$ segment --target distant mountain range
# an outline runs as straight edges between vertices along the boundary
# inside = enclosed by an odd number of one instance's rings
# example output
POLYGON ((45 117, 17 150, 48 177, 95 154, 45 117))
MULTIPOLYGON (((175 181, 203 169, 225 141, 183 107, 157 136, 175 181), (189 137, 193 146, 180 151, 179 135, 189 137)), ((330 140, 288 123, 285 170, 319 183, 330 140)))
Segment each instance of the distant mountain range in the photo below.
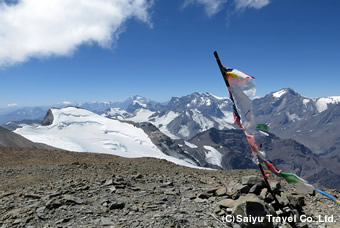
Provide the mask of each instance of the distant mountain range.
MULTIPOLYGON (((175 139, 179 138, 186 139, 190 139, 199 133, 214 127, 218 129, 234 129, 231 101, 227 98, 221 98, 208 93, 193 93, 189 95, 181 97, 173 97, 166 105, 160 106, 153 110, 145 108, 132 109, 130 105, 130 111, 126 110, 126 112, 116 108, 111 108, 102 114, 107 117, 127 120, 135 122, 150 122, 160 129, 162 132, 175 139)), ((145 102, 144 107, 148 106, 145 102)))
MULTIPOLYGON (((264 137, 264 151, 266 151, 267 158, 272 161, 281 169, 285 171, 294 173, 314 184, 321 186, 340 189, 340 172, 338 168, 340 165, 340 160, 330 159, 316 155, 308 148, 294 140, 290 139, 282 139, 270 133, 267 137, 264 137)), ((250 148, 242 130, 237 129, 227 130, 218 130, 213 128, 199 134, 190 140, 188 141, 197 147, 190 151, 195 158, 205 158, 209 160, 209 156, 206 150, 217 151, 219 152, 218 156, 214 156, 214 159, 220 158, 219 162, 222 165, 223 169, 232 169, 257 168, 252 161, 252 156, 250 148)))
POLYGON ((266 95, 265 97, 253 100, 254 114, 259 122, 267 123, 270 127, 271 132, 282 138, 291 138, 303 144, 312 150, 315 154, 324 154, 330 156, 340 153, 340 96, 327 97, 310 99, 302 96, 291 89, 285 89, 266 95))
MULTIPOLYGON (((170 101, 165 104, 155 102, 137 95, 131 96, 127 100, 120 102, 89 102, 77 105, 77 106, 109 118, 137 122, 150 122, 171 138, 188 140, 200 133, 211 128, 215 128, 220 130, 233 129, 237 128, 233 123, 232 106, 229 98, 219 97, 209 93, 193 93, 189 95, 181 97, 173 97, 170 101)), ((264 97, 253 100, 254 106, 254 113, 258 122, 268 124, 271 132, 280 137, 287 139, 291 138, 303 144, 312 150, 314 153, 332 157, 340 154, 340 131, 338 130, 340 126, 340 96, 317 98, 306 98, 291 89, 287 88, 269 94, 264 97)), ((24 123, 39 123, 46 114, 48 107, 33 107, 14 110, 8 113, 0 112, 0 122, 5 127, 13 130, 19 127, 24 123)), ((66 107, 59 104, 59 108, 66 107)))
MULTIPOLYGON (((269 94, 264 97, 253 100, 254 114, 258 123, 266 123, 270 128, 270 132, 284 139, 293 139, 303 144, 312 150, 316 154, 332 157, 340 154, 340 113, 340 96, 317 98, 306 98, 291 89, 287 88, 269 94)), ((233 123, 232 107, 231 102, 228 98, 223 98, 217 97, 209 93, 194 93, 189 95, 177 98, 177 97, 172 98, 168 104, 157 110, 152 110, 145 108, 137 109, 133 112, 112 108, 106 111, 103 115, 110 118, 129 120, 135 122, 150 122, 160 129, 162 132, 175 139, 180 138, 188 140, 200 133, 211 128, 215 128, 221 130, 238 128, 233 123)))
MULTIPOLYGON (((220 130, 213 128, 204 131, 189 140, 179 139, 172 139, 163 133, 155 126, 148 122, 140 122, 140 123, 110 119, 81 108, 69 107, 61 109, 50 109, 44 120, 42 125, 26 125, 15 130, 13 134, 17 133, 37 143, 41 143, 71 151, 104 153, 117 155, 125 157, 153 157, 165 159, 175 163, 192 167, 203 167, 219 169, 233 169, 256 168, 253 162, 250 149, 242 130, 232 129, 220 130)), ((268 134, 263 143, 269 159, 286 171, 295 173, 319 185, 336 188, 340 188, 340 173, 338 169, 340 161, 326 159, 315 154, 305 146, 291 139, 281 139, 272 134, 268 134), (325 175, 332 177, 332 181, 325 179, 325 175)))
MULTIPOLYGON (((7 123, 4 126, 34 141, 69 150, 108 153, 129 157, 147 156, 160 157, 193 166, 222 169, 254 168, 248 144, 242 132, 233 123, 232 105, 229 98, 218 97, 209 93, 193 93, 182 97, 173 97, 169 102, 162 104, 149 100, 140 96, 133 96, 123 102, 90 102, 79 105, 83 108, 73 108, 51 109, 45 117, 42 127, 38 121, 20 121, 7 123)), ((253 111, 258 123, 266 123, 270 128, 270 132, 264 144, 268 157, 284 170, 294 172, 312 182, 323 186, 340 188, 340 173, 337 168, 340 164, 340 97, 312 98, 306 98, 291 89, 287 88, 269 94, 264 97, 253 100, 253 111), (333 178, 331 182, 327 176, 333 178)))
POLYGON ((60 104, 56 104, 48 106, 26 107, 20 107, 16 108, 14 107, 4 108, 0 109, 0 124, 3 125, 7 124, 9 122, 19 122, 25 120, 42 121, 45 116, 47 111, 52 107, 57 108, 62 108, 70 106, 80 107, 88 110, 98 114, 102 114, 111 108, 117 108, 115 109, 125 110, 131 113, 140 108, 144 108, 155 111, 161 109, 163 106, 163 104, 156 102, 150 100, 138 95, 133 95, 124 101, 118 102, 88 102, 82 103, 60 104))

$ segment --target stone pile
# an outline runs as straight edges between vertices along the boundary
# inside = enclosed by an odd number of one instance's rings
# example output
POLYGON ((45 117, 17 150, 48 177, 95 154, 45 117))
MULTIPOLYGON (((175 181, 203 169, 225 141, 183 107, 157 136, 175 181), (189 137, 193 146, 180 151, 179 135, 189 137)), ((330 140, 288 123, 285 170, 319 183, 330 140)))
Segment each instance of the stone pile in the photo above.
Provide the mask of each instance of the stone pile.
POLYGON ((296 222, 291 223, 293 226, 300 222, 298 218, 303 213, 302 208, 304 205, 304 196, 295 194, 289 194, 282 190, 280 182, 271 181, 270 184, 273 195, 269 192, 263 179, 263 178, 256 176, 244 176, 241 183, 237 183, 231 187, 223 187, 212 189, 208 192, 211 196, 222 197, 216 204, 214 212, 217 216, 224 217, 230 221, 235 217, 235 221, 231 222, 227 222, 229 226, 237 224, 242 225, 242 227, 272 227, 276 225, 289 224, 287 221, 289 217, 296 222), (236 221, 237 218, 243 221, 236 221), (275 195, 277 201, 273 199, 275 195))

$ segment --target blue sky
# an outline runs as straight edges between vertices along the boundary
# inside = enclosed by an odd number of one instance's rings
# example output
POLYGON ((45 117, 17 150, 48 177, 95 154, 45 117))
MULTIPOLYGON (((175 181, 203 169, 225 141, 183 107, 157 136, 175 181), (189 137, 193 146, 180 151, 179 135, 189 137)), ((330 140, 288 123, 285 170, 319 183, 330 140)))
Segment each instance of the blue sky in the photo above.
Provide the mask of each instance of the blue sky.
POLYGON ((256 77, 257 96, 263 96, 270 92, 289 87, 308 97, 315 97, 339 95, 340 75, 339 71, 340 61, 340 2, 336 0, 165 0, 148 1, 144 0, 122 1, 124 0, 98 1, 84 0, 80 1, 50 0, 48 5, 36 0, 9 1, 0 0, 0 81, 0 108, 10 105, 27 106, 55 104, 59 102, 112 101, 123 100, 133 94, 138 94, 157 101, 165 101, 174 96, 182 96, 196 91, 203 92, 210 92, 219 96, 227 96, 227 92, 214 58, 213 51, 218 51, 223 65, 239 69, 256 77))

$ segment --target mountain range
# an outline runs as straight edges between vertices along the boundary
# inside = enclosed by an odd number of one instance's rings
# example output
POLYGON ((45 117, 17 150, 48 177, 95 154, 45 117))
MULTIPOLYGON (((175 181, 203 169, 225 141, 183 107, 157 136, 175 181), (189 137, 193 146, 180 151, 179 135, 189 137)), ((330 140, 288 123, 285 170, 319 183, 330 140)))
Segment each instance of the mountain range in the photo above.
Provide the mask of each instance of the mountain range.
POLYGON ((271 130, 270 131, 280 137, 293 139, 303 144, 312 150, 316 154, 321 154, 331 156, 333 156, 340 153, 340 149, 339 145, 340 141, 340 131, 338 130, 340 126, 340 96, 337 96, 311 99, 302 96, 291 89, 285 89, 272 93, 262 98, 256 99, 253 101, 254 113, 257 120, 268 124, 271 130))
MULTIPOLYGON (((253 164, 250 149, 242 132, 233 124, 232 105, 231 101, 227 98, 218 97, 209 93, 194 93, 181 97, 173 97, 169 102, 161 104, 144 98, 140 96, 133 96, 123 102, 90 102, 82 104, 82 108, 71 107, 58 109, 54 108, 49 110, 41 125, 35 121, 11 122, 4 125, 21 135, 35 142, 43 143, 66 150, 107 153, 128 157, 143 157, 148 156, 162 158, 190 166, 223 169, 256 168, 253 164)), ((312 182, 323 186, 340 188, 340 173, 337 169, 340 161, 340 135, 336 129, 340 123, 339 117, 340 97, 317 98, 313 99, 304 97, 292 90, 287 88, 253 100, 253 111, 259 123, 266 123, 270 128, 270 132, 264 142, 268 157, 284 170, 294 172, 312 182), (332 181, 326 178, 331 175, 332 181)))

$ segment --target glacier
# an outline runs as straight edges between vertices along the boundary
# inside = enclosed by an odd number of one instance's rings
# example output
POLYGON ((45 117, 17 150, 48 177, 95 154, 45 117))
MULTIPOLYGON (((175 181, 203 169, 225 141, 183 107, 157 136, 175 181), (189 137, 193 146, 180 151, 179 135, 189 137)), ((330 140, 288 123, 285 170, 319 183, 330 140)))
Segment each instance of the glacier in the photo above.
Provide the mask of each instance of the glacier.
POLYGON ((198 168, 198 167, 186 161, 169 156, 165 154, 154 145, 148 135, 141 129, 136 127, 131 124, 108 118, 102 116, 81 108, 73 107, 59 109, 55 108, 50 109, 53 116, 53 121, 50 125, 44 126, 34 126, 26 125, 21 128, 16 129, 15 133, 19 134, 34 142, 43 143, 58 148, 78 152, 89 152, 110 154, 129 158, 150 157, 161 159, 165 159, 173 163, 189 167, 198 168))

